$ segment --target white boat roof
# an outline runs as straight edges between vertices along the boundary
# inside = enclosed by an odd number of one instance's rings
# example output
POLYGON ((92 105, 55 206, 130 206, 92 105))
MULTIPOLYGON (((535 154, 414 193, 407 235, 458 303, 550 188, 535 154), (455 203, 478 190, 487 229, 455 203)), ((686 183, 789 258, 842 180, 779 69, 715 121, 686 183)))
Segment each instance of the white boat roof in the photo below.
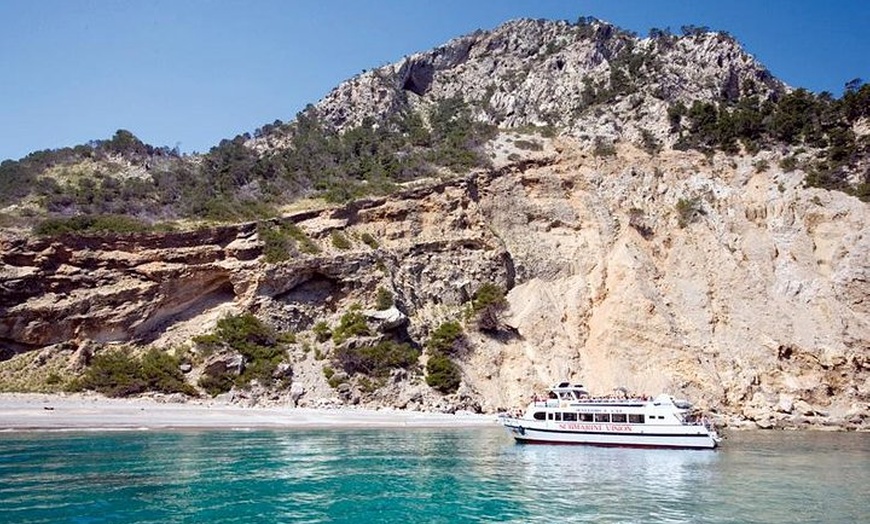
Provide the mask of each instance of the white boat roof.
POLYGON ((671 396, 664 393, 660 394, 654 398, 648 397, 641 398, 627 397, 621 397, 617 398, 609 397, 592 397, 582 384, 571 384, 568 382, 562 382, 548 389, 562 399, 573 399, 597 403, 626 401, 631 402, 644 402, 651 403, 656 406, 674 406, 680 409, 691 409, 691 404, 683 399, 675 399, 671 396))

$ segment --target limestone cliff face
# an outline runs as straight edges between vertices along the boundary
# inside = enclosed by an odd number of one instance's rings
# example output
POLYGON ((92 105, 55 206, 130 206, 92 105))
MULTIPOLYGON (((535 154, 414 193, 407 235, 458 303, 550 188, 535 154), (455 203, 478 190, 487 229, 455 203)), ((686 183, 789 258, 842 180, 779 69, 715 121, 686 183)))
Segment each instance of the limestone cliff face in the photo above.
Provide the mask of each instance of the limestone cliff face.
POLYGON ((442 321, 462 318, 462 309, 481 282, 496 282, 510 291, 504 336, 487 336, 469 328, 470 350, 462 360, 463 381, 459 394, 445 398, 414 377, 398 375, 375 394, 332 391, 322 374, 323 363, 297 346, 289 355, 301 404, 356 402, 436 409, 459 405, 491 411, 517 405, 538 389, 565 378, 581 381, 599 393, 621 386, 640 392, 666 391, 694 399, 733 424, 750 423, 762 426, 814 424, 867 427, 870 367, 870 283, 870 215, 866 204, 841 193, 802 188, 802 173, 756 169, 758 158, 668 152, 652 157, 629 146, 620 147, 615 157, 599 158, 573 140, 515 137, 538 142, 541 150, 517 163, 504 158, 512 140, 503 136, 490 145, 497 165, 491 170, 408 190, 396 196, 288 216, 324 250, 317 255, 297 253, 287 262, 267 264, 253 223, 190 233, 101 240, 2 240, 0 336, 9 363, 41 353, 29 366, 38 366, 47 352, 69 354, 86 345, 126 342, 172 347, 210 330, 222 312, 249 310, 279 328, 304 334, 319 320, 333 321, 353 303, 372 304, 378 287, 390 289, 405 316, 410 338, 420 342, 442 321), (334 230, 351 239, 351 249, 337 249, 328 240, 334 230), (358 239, 365 233, 379 241, 375 249, 358 239))
POLYGON ((507 403, 519 398, 530 381, 542 386, 560 376, 574 376, 598 392, 622 385, 634 391, 680 391, 717 410, 767 426, 785 418, 793 423, 821 413, 839 420, 862 420, 867 416, 868 336, 868 216, 866 203, 838 194, 801 188, 801 174, 772 170, 757 172, 749 158, 715 157, 711 163, 695 155, 671 152, 654 158, 623 149, 617 159, 603 162, 565 145, 557 163, 495 180, 482 195, 487 217, 513 258, 518 284, 510 292, 512 321, 522 338, 508 345, 485 343, 472 369, 482 378, 499 377, 494 381, 483 380, 485 396, 507 403), (682 228, 678 202, 695 199, 698 206, 682 228))

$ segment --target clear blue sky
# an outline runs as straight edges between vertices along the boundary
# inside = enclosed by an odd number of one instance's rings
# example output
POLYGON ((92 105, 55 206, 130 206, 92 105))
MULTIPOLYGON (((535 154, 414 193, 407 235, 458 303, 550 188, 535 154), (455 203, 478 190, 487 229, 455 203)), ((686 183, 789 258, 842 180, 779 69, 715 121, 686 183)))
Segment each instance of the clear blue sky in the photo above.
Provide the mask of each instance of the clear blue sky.
POLYGON ((410 53, 424 51, 477 29, 491 29, 510 19, 522 17, 574 20, 579 16, 594 16, 646 36, 650 27, 671 27, 676 34, 682 25, 703 25, 730 32, 780 79, 793 86, 841 94, 844 83, 858 76, 870 82, 870 0, 815 1, 805 0, 478 0, 261 0, 239 1, 169 0, 0 0, 0 159, 21 157, 34 150, 68 146, 109 137, 119 128, 127 129, 149 144, 202 152, 221 141, 278 119, 289 121, 308 103, 315 103, 341 81, 367 69, 396 61, 410 53))

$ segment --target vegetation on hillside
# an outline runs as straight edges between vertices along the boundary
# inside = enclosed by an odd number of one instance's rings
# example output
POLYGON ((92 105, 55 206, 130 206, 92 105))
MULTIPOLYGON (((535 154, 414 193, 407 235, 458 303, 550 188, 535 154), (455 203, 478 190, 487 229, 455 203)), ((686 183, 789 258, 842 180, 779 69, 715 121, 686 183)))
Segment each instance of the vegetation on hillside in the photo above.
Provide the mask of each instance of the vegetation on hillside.
POLYGON ((298 225, 288 222, 263 222, 258 225, 257 233, 260 240, 263 244, 263 252, 266 263, 276 263, 289 260, 296 251, 309 254, 317 254, 322 250, 298 225))
POLYGON ((154 226, 130 216, 106 214, 108 215, 77 215, 69 217, 58 217, 45 219, 35 226, 33 230, 35 234, 42 236, 56 236, 66 234, 89 235, 143 233, 155 230, 154 226))
MULTIPOLYGON (((400 103, 393 114, 381 119, 366 118, 360 125, 338 132, 310 105, 291 123, 276 121, 253 132, 222 141, 203 155, 181 155, 177 149, 147 145, 127 130, 118 130, 112 138, 72 147, 34 152, 21 160, 0 162, 0 207, 25 202, 24 214, 32 221, 48 218, 38 229, 43 235, 122 233, 140 230, 115 220, 101 220, 113 227, 93 227, 94 217, 128 217, 145 226, 181 219, 228 221, 264 219, 276 216, 281 205, 307 195, 337 202, 393 192, 401 183, 449 170, 460 173, 488 163, 480 148, 497 130, 474 119, 472 111, 489 110, 486 105, 496 89, 496 81, 512 86, 529 74, 530 66, 495 79, 485 96, 467 100, 460 94, 430 102, 429 110, 419 111, 400 103), (262 150, 250 147, 252 138, 282 144, 262 150), (89 217, 81 221, 63 222, 71 217, 89 217)), ((868 136, 856 136, 855 126, 870 114, 870 87, 859 80, 850 82, 839 100, 828 93, 814 94, 802 89, 768 98, 759 97, 761 81, 750 80, 713 100, 671 104, 668 114, 678 149, 734 152, 786 147, 805 152, 793 159, 794 166, 807 172, 807 185, 845 191, 865 199, 870 198, 870 171, 867 166, 870 144, 868 136)), ((571 27, 572 37, 548 42, 539 55, 544 58, 557 54, 576 37, 591 40, 607 62, 610 75, 597 79, 590 74, 575 99, 574 117, 593 112, 656 83, 662 68, 662 52, 672 48, 679 38, 666 29, 650 29, 651 45, 638 45, 637 35, 589 17, 581 17, 571 27)), ((641 132, 641 147, 654 154, 662 146, 650 132, 641 132)), ((700 38, 710 33, 707 27, 683 26, 683 38, 700 38)), ((607 157, 616 151, 609 142, 596 143, 596 156, 607 157)), ((351 247, 340 235, 331 237, 337 250, 351 247)), ((561 118, 543 111, 541 119, 553 123, 561 118)), ((662 100, 672 100, 665 91, 650 94, 662 100)), ((731 39, 729 34, 718 31, 716 38, 731 39)))
POLYGON ((385 340, 374 344, 368 344, 357 347, 346 345, 338 346, 335 351, 335 361, 340 368, 350 375, 358 373, 371 377, 382 377, 386 375, 393 369, 411 369, 416 365, 420 352, 407 343, 401 343, 390 340, 385 340))
MULTIPOLYGON (((853 173, 860 170, 860 162, 870 154, 870 136, 857 137, 853 129, 860 120, 870 117, 870 85, 855 80, 847 84, 844 95, 838 100, 829 93, 814 94, 804 89, 798 89, 774 101, 762 101, 754 96, 745 96, 732 103, 724 101, 718 103, 695 101, 689 108, 680 103, 673 104, 669 110, 672 131, 679 134, 676 149, 718 150, 737 154, 742 148, 750 152, 783 146, 800 147, 812 153, 801 166, 808 174, 805 182, 811 186, 848 192, 866 200, 870 199, 870 170, 866 169, 855 184, 850 182, 853 173)), ((786 167, 795 168, 797 163, 792 157, 786 167)))
POLYGON ((254 380, 266 385, 272 385, 276 380, 275 373, 280 363, 285 360, 286 354, 284 344, 292 342, 293 338, 290 334, 279 335, 270 327, 248 312, 240 315, 229 315, 219 320, 213 333, 194 338, 199 351, 205 357, 221 351, 230 351, 240 354, 244 360, 241 372, 237 374, 225 369, 219 369, 212 373, 205 372, 200 379, 199 385, 210 394, 214 395, 230 390, 233 386, 244 387, 254 380))
POLYGON ((135 357, 124 351, 113 351, 95 355, 82 376, 70 385, 70 390, 92 390, 111 397, 123 397, 143 393, 149 391, 167 393, 181 393, 192 396, 197 396, 196 390, 186 382, 180 368, 181 359, 155 348, 151 348, 140 357, 135 357))
MULTIPOLYGON (((96 216, 127 215, 145 224, 181 218, 194 218, 218 221, 248 220, 276 216, 276 206, 303 196, 319 196, 336 203, 368 195, 393 192, 397 184, 431 174, 443 167, 460 172, 488 162, 477 149, 495 130, 474 121, 463 99, 456 97, 438 102, 427 116, 428 127, 421 115, 407 110, 380 123, 369 119, 359 126, 340 133, 325 125, 310 105, 291 125, 277 122, 257 131, 254 136, 282 135, 289 147, 261 154, 246 145, 252 136, 245 134, 222 142, 200 157, 179 155, 178 151, 146 145, 127 130, 119 130, 112 139, 69 148, 35 152, 18 161, 8 160, 0 164, 0 206, 28 200, 54 219, 81 215, 96 216)), ((56 221, 41 228, 44 235, 60 232, 56 221)), ((63 231, 78 231, 76 225, 63 231)), ((336 247, 344 248, 340 238, 336 247)))
POLYGON ((448 394, 456 392, 461 382, 461 371, 454 359, 462 354, 467 346, 465 336, 461 326, 458 322, 447 322, 442 324, 432 333, 426 346, 429 356, 426 366, 426 381, 429 386, 443 393, 448 394))
MULTIPOLYGON (((369 326, 360 304, 355 303, 340 317, 338 325, 331 329, 323 320, 314 325, 312 331, 317 341, 323 343, 331 339, 334 346, 331 363, 324 368, 324 373, 334 388, 340 383, 339 375, 333 375, 336 369, 340 369, 348 376, 359 374, 363 378, 383 379, 392 369, 415 369, 420 352, 411 345, 409 339, 394 340, 389 338, 384 339, 369 326)), ((379 288, 379 306, 392 305, 392 294, 383 288, 379 288)), ((368 383, 374 388, 378 381, 368 383)))
POLYGON ((506 298, 504 289, 496 284, 488 283, 483 283, 476 292, 472 300, 470 311, 471 316, 476 323, 480 331, 487 332, 491 332, 498 331, 502 324, 501 317, 504 312, 508 307, 508 303, 506 298))

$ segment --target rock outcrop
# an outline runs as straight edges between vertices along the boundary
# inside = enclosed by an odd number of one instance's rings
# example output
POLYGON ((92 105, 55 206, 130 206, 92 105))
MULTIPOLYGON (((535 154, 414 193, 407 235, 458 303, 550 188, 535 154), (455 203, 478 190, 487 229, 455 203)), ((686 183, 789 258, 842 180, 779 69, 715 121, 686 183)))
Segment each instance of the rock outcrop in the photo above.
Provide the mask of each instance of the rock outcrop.
MULTIPOLYGON (((671 133, 667 113, 668 105, 679 102, 689 105, 696 100, 736 100, 741 96, 756 96, 763 100, 777 97, 788 90, 730 36, 719 32, 703 32, 679 37, 663 33, 655 37, 641 39, 605 22, 597 21, 576 25, 561 21, 522 19, 508 22, 491 31, 480 31, 455 39, 431 51, 409 55, 398 62, 363 73, 339 85, 315 106, 319 117, 336 129, 350 129, 371 118, 378 122, 407 108, 418 110, 457 95, 474 106, 475 119, 504 128, 521 128, 525 126, 555 126, 564 134, 581 140, 606 139, 640 143, 645 133, 668 145, 677 138, 671 133)), ((251 141, 260 150, 282 148, 281 134, 251 141)))

